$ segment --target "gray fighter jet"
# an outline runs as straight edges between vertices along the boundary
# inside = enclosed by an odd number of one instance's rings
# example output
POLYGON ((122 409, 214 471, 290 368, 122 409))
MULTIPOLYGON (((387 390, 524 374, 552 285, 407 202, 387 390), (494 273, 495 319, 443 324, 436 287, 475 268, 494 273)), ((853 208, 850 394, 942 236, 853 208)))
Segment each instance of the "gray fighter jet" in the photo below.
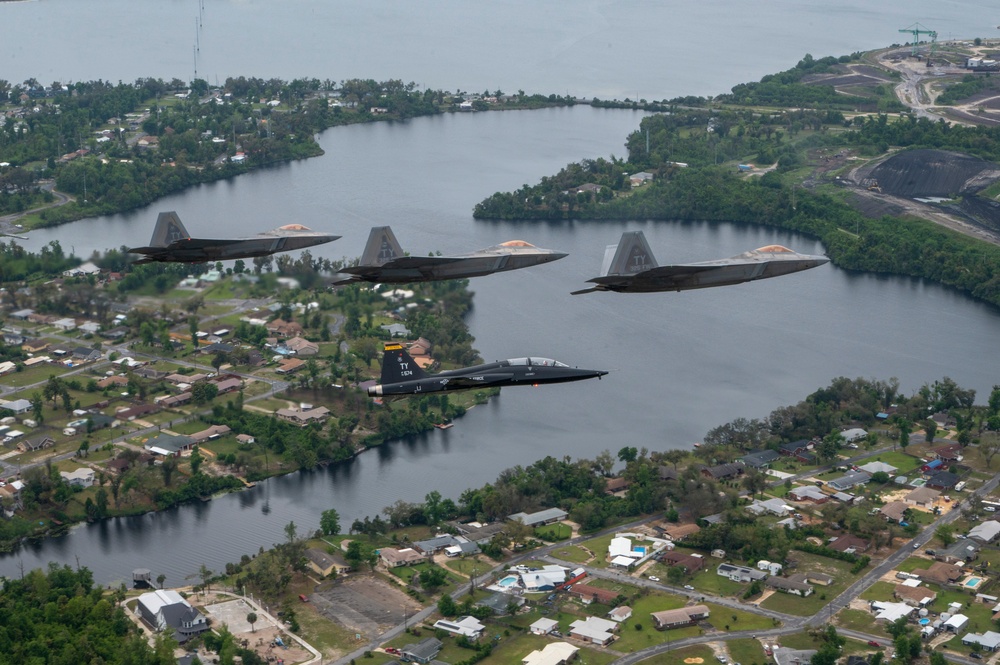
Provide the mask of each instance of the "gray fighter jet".
POLYGON ((549 359, 536 357, 511 359, 460 369, 444 371, 431 376, 419 367, 399 343, 386 343, 384 351, 380 384, 368 388, 368 395, 375 397, 402 397, 427 393, 522 385, 534 385, 577 381, 607 375, 606 371, 573 368, 563 363, 549 359))
POLYGON ((145 255, 133 263, 166 262, 197 263, 213 261, 264 256, 280 252, 291 251, 334 241, 342 236, 314 232, 301 224, 290 224, 246 238, 228 239, 213 239, 191 238, 175 212, 161 212, 158 217, 149 246, 128 249, 129 253, 145 255))
POLYGON ((658 266, 642 232, 624 232, 618 245, 607 246, 602 269, 602 276, 587 280, 597 286, 572 292, 573 295, 601 291, 636 293, 689 290, 735 284, 778 276, 814 268, 830 261, 826 256, 800 254, 779 245, 769 245, 726 259, 676 265, 658 266))
POLYGON ((359 265, 343 268, 330 284, 337 285, 363 281, 375 283, 405 283, 467 278, 523 268, 560 259, 568 254, 536 247, 524 241, 514 240, 468 254, 447 257, 441 256, 406 256, 389 226, 373 227, 359 265))

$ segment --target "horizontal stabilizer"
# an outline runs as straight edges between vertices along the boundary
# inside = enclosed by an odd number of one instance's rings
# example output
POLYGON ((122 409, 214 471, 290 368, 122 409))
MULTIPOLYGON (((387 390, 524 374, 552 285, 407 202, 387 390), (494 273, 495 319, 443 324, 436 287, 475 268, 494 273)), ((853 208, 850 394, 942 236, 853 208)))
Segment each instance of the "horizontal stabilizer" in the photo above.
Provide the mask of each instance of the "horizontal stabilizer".
POLYGON ((577 295, 591 293, 599 291, 604 291, 608 289, 598 286, 596 287, 588 288, 571 292, 571 295, 577 295))

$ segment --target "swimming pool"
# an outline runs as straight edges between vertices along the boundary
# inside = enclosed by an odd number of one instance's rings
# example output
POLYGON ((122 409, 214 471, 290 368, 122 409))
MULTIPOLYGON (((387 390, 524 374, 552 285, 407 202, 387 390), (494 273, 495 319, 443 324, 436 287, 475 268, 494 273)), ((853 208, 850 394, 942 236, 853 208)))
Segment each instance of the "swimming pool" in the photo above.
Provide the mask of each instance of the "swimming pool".
POLYGON ((922 618, 918 621, 921 626, 925 626, 929 624, 930 623, 930 619, 926 618, 922 618))
POLYGON ((973 588, 978 587, 982 583, 983 579, 979 577, 969 577, 964 583, 965 587, 973 588))
POLYGON ((508 588, 517 584, 520 579, 516 576, 508 576, 501 579, 497 582, 497 585, 504 588, 508 588))
POLYGON ((643 556, 645 556, 646 552, 646 547, 644 546, 633 546, 633 551, 637 552, 643 556))

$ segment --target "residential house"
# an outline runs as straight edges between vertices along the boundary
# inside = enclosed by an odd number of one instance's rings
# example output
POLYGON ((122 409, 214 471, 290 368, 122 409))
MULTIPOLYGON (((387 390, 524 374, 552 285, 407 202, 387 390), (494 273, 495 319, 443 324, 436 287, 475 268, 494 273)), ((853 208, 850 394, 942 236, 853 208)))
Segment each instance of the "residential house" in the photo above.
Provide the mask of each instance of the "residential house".
POLYGON ((566 511, 556 508, 552 508, 532 513, 518 513, 507 516, 509 520, 523 522, 525 525, 533 527, 556 523, 566 519, 569 515, 566 511))
POLYGON ((870 546, 869 541, 850 534, 847 534, 837 537, 828 543, 827 547, 836 551, 850 554, 866 552, 870 546))
POLYGON ((32 452, 53 446, 56 442, 50 436, 40 435, 23 440, 17 445, 17 449, 22 452, 32 452))
POLYGON ((558 621, 544 617, 539 619, 529 626, 529 630, 532 634, 539 635, 545 635, 549 634, 554 630, 558 628, 558 621))
POLYGON ((125 376, 113 375, 104 378, 97 382, 97 387, 102 390, 111 387, 123 388, 127 386, 130 380, 125 376))
POLYGON ((839 478, 830 481, 828 486, 837 491, 845 491, 857 486, 867 484, 871 479, 871 474, 863 471, 852 471, 839 478))
POLYGON ((411 548, 402 549, 386 548, 379 549, 379 557, 387 568, 392 568, 409 565, 414 565, 425 561, 426 559, 422 554, 411 548))
POLYGON ((879 461, 873 461, 859 467, 860 470, 873 474, 883 472, 892 475, 897 471, 897 468, 889 464, 879 461))
POLYGON ((939 491, 924 487, 920 487, 907 494, 903 499, 905 503, 909 505, 927 509, 932 508, 934 503, 941 495, 939 491))
POLYGON ((775 589, 781 592, 797 595, 804 597, 810 595, 814 590, 812 586, 805 582, 788 578, 776 577, 769 577, 764 581, 765 586, 775 589))
POLYGON ((628 480, 622 477, 606 478, 605 492, 608 494, 615 494, 619 492, 623 492, 628 488, 630 484, 628 480))
POLYGON ((76 328, 76 321, 71 318, 63 318, 55 320, 52 324, 64 332, 70 331, 76 328))
POLYGON ((180 456, 181 452, 190 450, 194 443, 191 437, 182 435, 172 435, 161 432, 156 436, 149 439, 144 443, 144 449, 154 454, 165 456, 180 456))
POLYGON ((927 587, 921 586, 912 586, 904 584, 896 584, 894 591, 894 596, 899 600, 909 605, 916 607, 923 607, 932 602, 936 599, 937 593, 927 587))
POLYGON ((700 532, 701 527, 696 524, 676 524, 663 527, 663 537, 668 540, 679 541, 693 534, 700 532))
POLYGON ((253 445, 256 441, 255 437, 247 434, 238 434, 236 437, 237 442, 242 445, 253 445))
POLYGON ((564 642, 550 642, 540 650, 534 650, 522 659, 522 665, 565 665, 571 662, 574 658, 579 650, 579 648, 564 642))
POLYGON ((734 463, 726 463, 700 469, 703 476, 717 480, 725 480, 737 478, 745 472, 745 468, 742 464, 734 463))
POLYGON ((946 548, 935 550, 935 559, 947 563, 967 563, 978 558, 978 553, 981 546, 977 541, 967 538, 961 538, 946 548))
POLYGON ((268 332, 278 337, 287 338, 292 338, 302 336, 303 328, 299 323, 292 321, 285 321, 282 319, 276 319, 268 323, 265 326, 268 332))
POLYGON ((964 635, 961 639, 963 645, 973 647, 978 644, 983 651, 996 652, 1000 647, 1000 633, 992 631, 988 631, 982 634, 971 633, 964 635))
POLYGON ((988 543, 994 541, 1000 534, 1000 522, 989 520, 976 525, 968 532, 968 537, 983 543, 988 543))
POLYGON ((163 408, 176 408, 187 404, 193 400, 193 392, 183 392, 176 395, 166 396, 160 396, 153 399, 157 404, 163 408))
POLYGON ((330 413, 327 408, 322 406, 304 410, 284 408, 275 412, 275 415, 281 420, 303 427, 315 422, 323 422, 328 418, 330 413))
POLYGON ((449 619, 444 619, 436 621, 432 626, 436 629, 441 629, 446 631, 455 635, 461 635, 474 640, 479 638, 485 628, 484 624, 474 617, 470 616, 462 616, 453 620, 449 619))
POLYGON ((694 605, 671 610, 667 610, 651 613, 654 626, 657 630, 665 630, 680 627, 693 625, 700 621, 708 618, 710 611, 708 607, 704 605, 694 605))
POLYGON ((30 339, 24 341, 21 345, 21 349, 26 352, 31 354, 43 352, 48 348, 49 344, 45 339, 30 339))
POLYGON ((960 481, 960 477, 951 471, 946 471, 942 470, 935 473, 926 479, 926 487, 935 489, 946 490, 953 489, 960 481))
POLYGON ((832 498, 817 487, 810 485, 792 488, 787 495, 790 500, 798 502, 810 502, 816 504, 824 504, 832 498))
POLYGON ((285 348, 299 356, 311 356, 319 353, 319 348, 318 344, 307 340, 301 337, 296 336, 285 343, 285 348))
POLYGON ((962 445, 957 443, 953 443, 931 449, 930 452, 935 458, 943 462, 948 463, 954 462, 962 460, 962 445))
POLYGON ((419 642, 406 645, 400 650, 404 660, 420 663, 425 665, 435 658, 443 646, 442 642, 433 637, 429 637, 419 642))
POLYGON ((139 596, 136 608, 136 614, 151 628, 157 632, 172 630, 175 638, 178 642, 182 643, 210 629, 204 616, 194 608, 174 590, 156 590, 139 596))
POLYGON ((757 469, 763 469, 770 468, 771 464, 780 459, 780 455, 776 450, 769 450, 756 451, 743 456, 740 460, 746 467, 757 469))
POLYGON ((328 577, 332 574, 343 574, 350 571, 351 567, 344 557, 338 553, 329 554, 321 550, 314 548, 309 548, 303 553, 307 561, 307 566, 320 575, 324 577, 328 577))
POLYGON ((594 602, 606 605, 613 605, 615 600, 619 596, 618 592, 608 589, 578 583, 568 590, 569 594, 578 598, 585 604, 588 605, 594 602))
POLYGON ((138 404, 120 410, 115 413, 115 419, 122 421, 132 421, 138 418, 155 413, 161 410, 157 404, 138 404))
POLYGON ((218 394, 226 394, 231 392, 240 390, 243 386, 243 380, 238 377, 228 377, 214 382, 217 389, 218 394))
POLYGON ((961 613, 957 614, 954 614, 944 622, 943 626, 945 630, 953 633, 957 633, 963 630, 969 624, 969 617, 961 613))
POLYGON ((960 566, 939 561, 932 564, 926 569, 916 569, 911 572, 923 581, 939 584, 956 583, 963 576, 963 571, 960 566))
POLYGON ((301 369, 306 366, 306 362, 298 358, 290 358, 280 361, 275 371, 279 374, 291 374, 301 369))
POLYGON ((907 504, 901 501, 892 501, 879 508, 879 512, 887 521, 900 522, 904 521, 905 511, 909 508, 907 504))
POLYGON ((81 467, 70 472, 61 471, 60 475, 69 485, 85 488, 94 485, 95 475, 94 470, 88 467, 81 467))
POLYGON ((207 441, 217 439, 230 433, 231 431, 230 427, 226 425, 212 425, 206 429, 190 435, 191 440, 195 444, 201 444, 207 441))
POLYGON ((786 504, 784 500, 777 498, 772 498, 764 501, 754 499, 752 503, 746 506, 746 510, 757 515, 773 514, 783 517, 795 511, 794 509, 786 504))
POLYGON ((782 444, 778 448, 779 455, 796 457, 813 449, 813 444, 811 441, 804 439, 799 440, 782 444))
POLYGON ((570 637, 602 646, 606 646, 614 640, 615 636, 613 633, 618 630, 619 624, 608 620, 595 617, 588 617, 583 620, 576 620, 570 624, 570 637))
POLYGON ((740 583, 750 582, 760 580, 767 578, 767 573, 743 566, 741 566, 725 563, 718 565, 717 574, 740 583))
POLYGON ((631 617, 633 613, 631 608, 623 605, 612 609, 607 615, 610 620, 620 623, 631 617))

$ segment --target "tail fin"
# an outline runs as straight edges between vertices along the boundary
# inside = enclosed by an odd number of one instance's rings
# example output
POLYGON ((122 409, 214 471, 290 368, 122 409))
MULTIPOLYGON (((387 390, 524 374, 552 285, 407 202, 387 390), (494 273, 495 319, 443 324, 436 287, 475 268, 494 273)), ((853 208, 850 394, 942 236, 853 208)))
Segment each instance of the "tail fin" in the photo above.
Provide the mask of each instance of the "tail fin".
POLYGON ((416 363, 399 342, 385 343, 382 366, 381 379, 381 385, 428 378, 428 375, 416 363))
POLYGON ((642 231, 624 232, 617 246, 611 245, 607 247, 601 271, 602 276, 615 275, 630 275, 659 267, 646 240, 642 231))
POLYGON ((159 213, 150 244, 153 247, 165 247, 179 240, 190 238, 190 236, 180 220, 175 211, 159 213))
POLYGON ((361 266, 380 266, 394 259, 404 256, 404 253, 389 226, 373 227, 361 259, 361 266))

